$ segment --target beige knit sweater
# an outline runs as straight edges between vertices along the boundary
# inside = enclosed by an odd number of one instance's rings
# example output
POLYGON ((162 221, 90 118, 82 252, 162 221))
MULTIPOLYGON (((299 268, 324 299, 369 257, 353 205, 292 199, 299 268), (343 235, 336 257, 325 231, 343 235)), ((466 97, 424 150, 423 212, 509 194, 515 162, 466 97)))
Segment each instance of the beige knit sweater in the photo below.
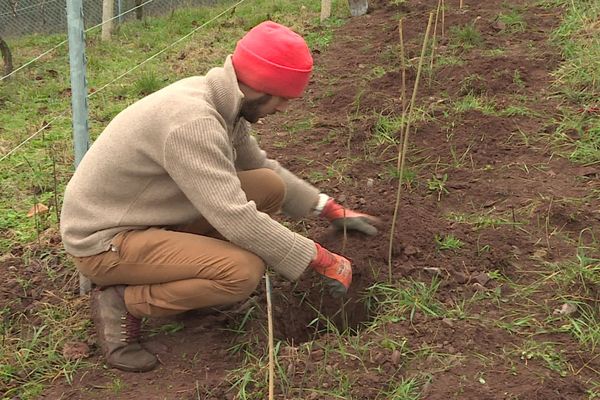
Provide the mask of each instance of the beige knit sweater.
POLYGON ((235 171, 266 167, 275 171, 285 181, 286 189, 283 211, 294 217, 309 215, 318 198, 318 190, 268 158, 249 133, 250 124, 238 115, 243 97, 229 56, 223 67, 211 69, 206 76, 186 78, 144 98, 125 109, 110 123, 88 151, 66 188, 61 217, 61 232, 65 248, 71 255, 82 257, 98 254, 109 249, 112 238, 119 232, 126 230, 173 226, 191 222, 201 215, 229 241, 257 255, 286 278, 294 280, 300 276, 315 255, 314 241, 293 232, 257 209, 254 202, 248 202, 235 171))

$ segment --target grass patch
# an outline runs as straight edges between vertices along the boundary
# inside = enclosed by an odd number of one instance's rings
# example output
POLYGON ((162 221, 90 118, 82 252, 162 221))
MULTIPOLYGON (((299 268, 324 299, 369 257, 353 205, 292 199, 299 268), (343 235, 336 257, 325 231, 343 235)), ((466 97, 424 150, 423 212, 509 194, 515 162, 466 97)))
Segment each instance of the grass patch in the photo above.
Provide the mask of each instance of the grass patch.
POLYGON ((451 235, 444 235, 446 236, 438 235, 435 236, 435 240, 437 248, 442 251, 445 250, 456 250, 461 248, 465 244, 461 240, 454 236, 455 235, 449 234, 451 235))
POLYGON ((479 214, 475 213, 471 214, 464 213, 452 212, 445 217, 451 221, 459 223, 473 225, 476 229, 495 228, 505 225, 513 225, 517 222, 512 222, 504 218, 498 216, 494 216, 490 213, 484 214, 479 214))
POLYGON ((554 74, 556 88, 560 91, 566 102, 570 104, 570 108, 565 107, 562 117, 558 119, 556 132, 558 141, 563 144, 568 144, 571 149, 567 154, 570 159, 576 162, 591 164, 600 163, 600 114, 597 109, 600 92, 600 37, 600 3, 586 0, 553 0, 545 5, 564 8, 564 16, 561 25, 553 32, 551 39, 554 44, 560 46, 564 60, 554 74))
POLYGON ((397 145, 399 142, 398 134, 403 124, 402 116, 393 117, 395 116, 381 115, 380 113, 375 123, 371 140, 374 145, 397 145))
POLYGON ((18 397, 24 400, 37 398, 47 381, 62 377, 71 383, 74 372, 83 363, 65 359, 62 354, 64 344, 69 341, 83 339, 89 321, 83 314, 81 304, 85 299, 65 300, 58 304, 44 304, 39 307, 34 318, 22 313, 13 313, 6 307, 1 312, 0 331, 2 335, 2 345, 0 349, 0 383, 6 388, 4 394, 8 398, 18 397))
POLYGON ((507 33, 512 33, 521 32, 525 31, 527 25, 526 24, 521 13, 518 9, 513 8, 506 12, 500 13, 496 19, 505 25, 503 31, 507 33))
POLYGON ((495 108, 493 104, 485 97, 481 96, 477 96, 471 93, 459 99, 453 103, 454 109, 457 113, 464 113, 468 111, 475 110, 480 112, 486 115, 496 115, 497 113, 495 108))
POLYGON ((365 300, 367 307, 372 313, 377 315, 372 322, 372 327, 376 327, 386 322, 397 322, 408 318, 411 322, 418 311, 426 316, 433 317, 441 317, 444 313, 444 306, 437 300, 435 296, 440 284, 439 280, 435 279, 428 283, 420 282, 412 280, 403 280, 391 285, 387 284, 377 283, 365 289, 365 300))
POLYGON ((450 41, 451 47, 456 48, 467 50, 472 48, 477 47, 483 44, 483 39, 479 31, 474 23, 461 26, 454 26, 450 27, 450 41))
POLYGON ((421 399, 421 392, 420 388, 422 387, 423 383, 416 378, 402 378, 399 380, 394 378, 389 384, 389 388, 377 398, 381 400, 386 399, 418 400, 421 399))
POLYGON ((526 363, 534 360, 540 362, 549 369, 557 373, 562 377, 568 376, 569 366, 561 353, 556 349, 554 344, 549 342, 538 342, 534 340, 529 340, 520 345, 517 349, 520 359, 526 363))

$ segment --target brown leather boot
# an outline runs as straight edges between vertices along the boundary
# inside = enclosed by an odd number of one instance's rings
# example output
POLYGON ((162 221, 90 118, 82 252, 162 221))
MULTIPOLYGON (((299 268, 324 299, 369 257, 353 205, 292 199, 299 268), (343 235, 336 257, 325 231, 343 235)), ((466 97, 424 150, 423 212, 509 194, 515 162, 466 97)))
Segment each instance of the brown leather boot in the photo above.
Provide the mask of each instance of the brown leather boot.
POLYGON ((118 285, 96 290, 91 294, 92 316, 97 332, 99 342, 108 365, 124 371, 137 372, 143 372, 151 370, 158 364, 158 359, 140 345, 139 340, 141 325, 141 320, 130 314, 126 309, 124 301, 124 285, 118 285))

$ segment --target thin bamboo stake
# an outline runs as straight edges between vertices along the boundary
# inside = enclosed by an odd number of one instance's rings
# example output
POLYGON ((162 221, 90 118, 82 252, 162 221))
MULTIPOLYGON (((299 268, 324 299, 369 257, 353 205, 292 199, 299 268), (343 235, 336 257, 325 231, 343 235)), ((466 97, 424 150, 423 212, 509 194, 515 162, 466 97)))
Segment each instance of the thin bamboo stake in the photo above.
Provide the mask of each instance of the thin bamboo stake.
POLYGON ((445 0, 441 0, 442 8, 441 27, 441 37, 444 38, 445 36, 445 0))
POLYGON ((271 287, 269 275, 267 270, 265 273, 265 280, 266 292, 267 306, 268 328, 268 339, 269 361, 269 400, 274 400, 274 346, 273 323, 272 310, 271 291, 271 287))
MULTIPOLYGON (((403 34, 403 20, 401 17, 398 24, 400 48, 401 74, 401 99, 402 115, 401 119, 402 123, 400 126, 398 155, 396 172, 400 173, 401 167, 401 159, 400 154, 402 147, 406 114, 406 71, 405 54, 403 34)), ((396 220, 397 218, 398 206, 396 206, 392 220, 389 243, 388 258, 388 280, 391 285, 392 282, 392 254, 396 220)), ((401 174, 399 180, 401 186, 401 174)))
POLYGON ((391 283, 391 258, 393 243, 393 239, 395 231, 395 224, 397 217, 401 195, 402 183, 402 179, 404 172, 405 161, 408 144, 410 125, 412 120, 414 105, 418 88, 426 49, 429 38, 429 34, 433 18, 433 12, 430 12, 428 23, 424 39, 416 76, 408 112, 408 117, 404 131, 402 146, 398 155, 400 162, 400 170, 398 180, 398 187, 391 229, 390 238, 388 258, 388 262, 390 281, 391 283))
POLYGON ((463 7, 463 0, 460 0, 459 4, 459 8, 462 9, 463 7))
POLYGON ((436 12, 434 27, 432 42, 431 56, 430 65, 430 82, 431 84, 431 79, 433 72, 434 60, 436 44, 436 37, 438 21, 441 5, 441 0, 438 0, 438 4, 436 12))

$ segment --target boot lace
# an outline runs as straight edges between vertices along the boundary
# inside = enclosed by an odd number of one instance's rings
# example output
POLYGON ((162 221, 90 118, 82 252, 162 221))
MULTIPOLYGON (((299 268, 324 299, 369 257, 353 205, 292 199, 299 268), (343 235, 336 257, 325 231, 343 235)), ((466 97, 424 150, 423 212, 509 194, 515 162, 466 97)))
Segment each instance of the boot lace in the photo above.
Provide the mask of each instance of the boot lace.
POLYGON ((132 343, 137 342, 141 335, 141 319, 135 317, 127 312, 125 315, 121 316, 121 327, 122 329, 121 334, 125 336, 122 340, 123 342, 132 343))

